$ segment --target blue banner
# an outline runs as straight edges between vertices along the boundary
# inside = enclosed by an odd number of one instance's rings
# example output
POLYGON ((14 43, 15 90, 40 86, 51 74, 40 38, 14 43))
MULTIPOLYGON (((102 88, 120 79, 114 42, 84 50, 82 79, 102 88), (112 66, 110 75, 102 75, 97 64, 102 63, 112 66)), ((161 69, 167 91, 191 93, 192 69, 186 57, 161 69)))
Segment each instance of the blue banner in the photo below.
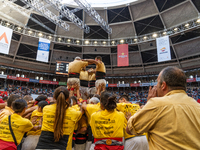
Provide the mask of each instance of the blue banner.
POLYGON ((49 54, 50 42, 51 41, 43 38, 39 38, 39 41, 37 55, 36 60, 44 62, 48 62, 49 54))
POLYGON ((29 82, 38 83, 39 83, 39 80, 33 79, 29 79, 29 82))

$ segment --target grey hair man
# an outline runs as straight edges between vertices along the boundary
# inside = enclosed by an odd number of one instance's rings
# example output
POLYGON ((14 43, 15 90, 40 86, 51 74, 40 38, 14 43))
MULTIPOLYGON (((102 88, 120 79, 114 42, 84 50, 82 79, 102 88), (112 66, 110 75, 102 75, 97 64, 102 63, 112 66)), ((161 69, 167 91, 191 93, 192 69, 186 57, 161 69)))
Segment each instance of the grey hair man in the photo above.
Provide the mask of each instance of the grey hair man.
POLYGON ((100 101, 97 97, 93 97, 89 100, 89 104, 96 104, 100 102, 100 101))

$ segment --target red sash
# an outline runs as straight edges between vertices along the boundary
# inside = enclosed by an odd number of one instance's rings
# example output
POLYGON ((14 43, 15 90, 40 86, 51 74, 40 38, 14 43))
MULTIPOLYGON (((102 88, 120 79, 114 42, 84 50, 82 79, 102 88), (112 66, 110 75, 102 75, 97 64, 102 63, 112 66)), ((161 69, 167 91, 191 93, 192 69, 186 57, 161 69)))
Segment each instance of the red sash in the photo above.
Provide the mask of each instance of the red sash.
MULTIPOLYGON (((110 145, 102 144, 99 144, 95 145, 94 149, 97 150, 123 150, 124 148, 124 146, 122 145, 110 145)), ((94 138, 94 143, 98 141, 107 139, 116 140, 120 142, 123 142, 123 139, 121 138, 97 138, 99 139, 94 138)))

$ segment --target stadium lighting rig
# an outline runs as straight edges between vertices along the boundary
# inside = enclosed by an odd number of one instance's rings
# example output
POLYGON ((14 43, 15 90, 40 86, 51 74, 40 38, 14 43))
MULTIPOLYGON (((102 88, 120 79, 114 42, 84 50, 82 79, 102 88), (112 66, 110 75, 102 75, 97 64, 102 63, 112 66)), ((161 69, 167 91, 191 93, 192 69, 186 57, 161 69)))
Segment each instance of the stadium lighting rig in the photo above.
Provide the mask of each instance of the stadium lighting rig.
MULTIPOLYGON (((69 25, 58 17, 58 16, 53 13, 48 9, 45 7, 44 3, 38 0, 19 0, 21 1, 27 5, 28 5, 34 9, 34 10, 38 12, 46 18, 57 25, 62 28, 66 31, 69 31, 69 25)), ((11 1, 13 0, 8 0, 11 1)))
POLYGON ((91 17, 99 24, 102 28, 103 29, 109 34, 113 33, 112 32, 112 29, 104 19, 97 13, 95 9, 93 9, 89 3, 85 0, 74 0, 79 6, 81 8, 91 17))
POLYGON ((61 18, 66 17, 68 19, 77 26, 81 29, 85 29, 84 30, 85 33, 89 33, 90 31, 89 25, 88 27, 86 24, 84 24, 82 20, 76 16, 73 12, 68 9, 65 5, 61 4, 59 0, 45 0, 48 4, 52 5, 55 9, 59 11, 61 15, 58 17, 61 18))

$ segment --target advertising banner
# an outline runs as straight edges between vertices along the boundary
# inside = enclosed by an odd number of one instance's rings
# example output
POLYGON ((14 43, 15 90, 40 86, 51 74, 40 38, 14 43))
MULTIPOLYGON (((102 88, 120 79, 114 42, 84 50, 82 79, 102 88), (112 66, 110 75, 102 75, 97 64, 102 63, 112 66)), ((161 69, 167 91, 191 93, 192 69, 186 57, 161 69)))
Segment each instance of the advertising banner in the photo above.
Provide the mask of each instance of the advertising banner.
POLYGON ((118 56, 117 62, 118 66, 129 66, 129 55, 128 44, 120 44, 118 45, 117 46, 117 58, 118 56))
POLYGON ((39 38, 39 42, 38 47, 37 55, 36 59, 37 61, 48 62, 49 54, 50 42, 51 41, 43 38, 39 38))
POLYGON ((29 82, 38 83, 39 83, 39 80, 33 79, 29 79, 29 82))
POLYGON ((67 82, 59 82, 59 85, 67 85, 67 82))
POLYGON ((196 78, 190 78, 186 80, 188 81, 186 82, 196 82, 196 78))
POLYGON ((117 84, 117 87, 129 87, 129 84, 117 84))
POLYGON ((10 53, 9 52, 11 41, 13 30, 11 29, 0 25, 0 53, 6 54, 10 53))
POLYGON ((0 74, 0 78, 6 79, 7 77, 7 75, 4 75, 0 74))
POLYGON ((170 60, 171 60, 171 54, 170 49, 169 36, 163 36, 165 37, 156 38, 157 49, 157 53, 158 61, 159 62, 170 60))
POLYGON ((117 87, 117 84, 108 84, 108 87, 117 87))
POLYGON ((140 85, 140 83, 132 83, 131 82, 130 87, 139 87, 140 85))

